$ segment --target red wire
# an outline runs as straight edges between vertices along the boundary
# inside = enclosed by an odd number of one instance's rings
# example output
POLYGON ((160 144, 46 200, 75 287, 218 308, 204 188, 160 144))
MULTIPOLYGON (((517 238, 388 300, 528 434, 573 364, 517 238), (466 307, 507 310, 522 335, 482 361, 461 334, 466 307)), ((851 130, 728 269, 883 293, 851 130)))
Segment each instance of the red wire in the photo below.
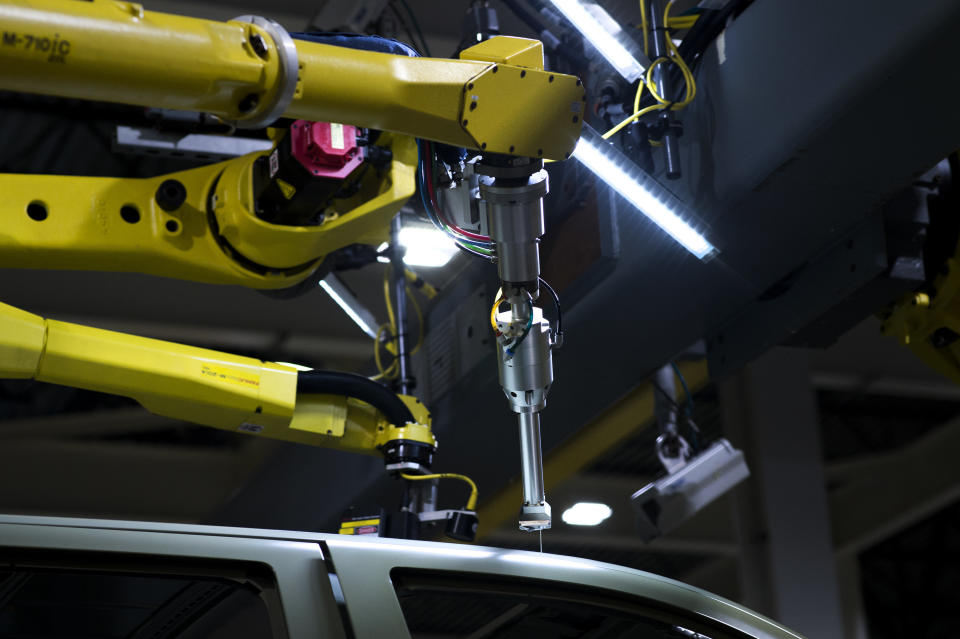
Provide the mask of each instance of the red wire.
POLYGON ((437 213, 445 224, 460 234, 467 238, 475 240, 489 242, 491 237, 470 232, 463 229, 452 223, 442 211, 439 206, 434 189, 433 179, 432 158, 432 145, 427 142, 427 157, 425 163, 427 170, 427 177, 426 181, 428 189, 428 196, 437 213))

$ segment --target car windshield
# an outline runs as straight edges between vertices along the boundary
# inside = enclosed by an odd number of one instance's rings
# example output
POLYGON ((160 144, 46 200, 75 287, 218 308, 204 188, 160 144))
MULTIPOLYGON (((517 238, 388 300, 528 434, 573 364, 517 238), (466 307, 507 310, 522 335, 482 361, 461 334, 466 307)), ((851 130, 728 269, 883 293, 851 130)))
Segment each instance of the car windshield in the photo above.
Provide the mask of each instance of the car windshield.
POLYGON ((710 622, 685 611, 668 609, 638 597, 582 586, 500 576, 492 577, 479 574, 397 569, 390 574, 412 639, 456 638, 461 639, 601 638, 686 639, 724 639, 747 636, 728 629, 710 627, 710 622))

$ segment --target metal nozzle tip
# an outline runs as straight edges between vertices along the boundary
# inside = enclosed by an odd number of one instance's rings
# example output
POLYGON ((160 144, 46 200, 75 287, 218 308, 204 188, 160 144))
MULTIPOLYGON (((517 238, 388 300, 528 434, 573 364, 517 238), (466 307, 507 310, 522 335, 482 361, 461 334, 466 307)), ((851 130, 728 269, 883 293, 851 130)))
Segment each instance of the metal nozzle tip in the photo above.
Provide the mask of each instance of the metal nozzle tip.
POLYGON ((551 529, 552 518, 550 505, 545 502, 540 505, 532 505, 526 504, 521 507, 519 518, 519 529, 525 531, 537 531, 551 529))

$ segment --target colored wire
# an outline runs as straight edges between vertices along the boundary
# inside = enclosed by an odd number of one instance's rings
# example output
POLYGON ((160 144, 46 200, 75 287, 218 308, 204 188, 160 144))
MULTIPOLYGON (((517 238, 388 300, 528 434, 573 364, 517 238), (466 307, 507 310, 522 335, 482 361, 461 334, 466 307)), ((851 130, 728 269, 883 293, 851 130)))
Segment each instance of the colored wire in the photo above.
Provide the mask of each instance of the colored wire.
POLYGON ((491 239, 490 237, 465 230, 453 223, 449 217, 445 215, 439 206, 435 191, 433 169, 433 158, 432 145, 426 142, 427 150, 427 156, 424 160, 424 165, 427 170, 425 180, 427 187, 430 200, 438 216, 445 224, 449 228, 469 240, 474 240, 481 243, 490 243, 491 239))
POLYGON ((410 475, 403 473, 400 475, 405 479, 411 481, 439 479, 457 479, 465 482, 469 485, 471 490, 470 495, 466 504, 465 510, 471 511, 475 510, 478 497, 478 488, 475 482, 470 478, 465 475, 453 473, 441 473, 425 475, 410 475))
POLYGON ((418 176, 422 202, 428 217, 435 227, 447 234, 455 243, 459 249, 469 254, 492 261, 492 243, 485 241, 476 241, 461 235, 449 228, 443 219, 434 199, 428 200, 429 192, 427 184, 432 184, 432 173, 427 173, 427 157, 432 165, 432 148, 427 142, 418 140, 419 161, 418 176), (424 146, 428 147, 425 152, 424 146))
POLYGON ((516 341, 506 349, 506 353, 508 356, 512 356, 523 341, 524 341, 531 330, 533 321, 533 311, 532 300, 529 306, 528 320, 524 331, 516 341))
POLYGON ((455 242, 455 246, 461 251, 465 253, 491 262, 495 259, 491 256, 493 255, 481 253, 471 249, 464 245, 458 242, 455 242))

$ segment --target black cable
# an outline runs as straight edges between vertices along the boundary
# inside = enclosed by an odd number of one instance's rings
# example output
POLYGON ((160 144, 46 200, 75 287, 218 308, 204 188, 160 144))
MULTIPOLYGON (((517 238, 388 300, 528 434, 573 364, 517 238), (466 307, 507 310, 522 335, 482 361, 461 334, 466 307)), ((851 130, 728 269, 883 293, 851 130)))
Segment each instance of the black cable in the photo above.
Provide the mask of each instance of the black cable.
POLYGON ((560 299, 558 294, 543 277, 539 277, 539 282, 546 288, 553 298, 555 304, 557 315, 557 334, 558 336, 563 334, 562 327, 562 316, 560 299))
POLYGON ((423 56, 423 52, 417 44, 417 41, 410 27, 396 7, 394 3, 390 2, 388 5, 390 9, 396 18, 399 25, 403 29, 410 41, 410 43, 421 57, 423 56))
POLYGON ((419 35, 423 51, 426 55, 426 57, 432 57, 430 50, 419 24, 419 22, 406 0, 398 0, 406 11, 409 16, 418 35, 419 35))
POLYGON ((341 395, 361 400, 371 405, 384 415, 391 424, 400 427, 415 420, 410 410, 395 393, 377 382, 356 374, 331 371, 303 371, 298 373, 297 386, 297 393, 341 395))

